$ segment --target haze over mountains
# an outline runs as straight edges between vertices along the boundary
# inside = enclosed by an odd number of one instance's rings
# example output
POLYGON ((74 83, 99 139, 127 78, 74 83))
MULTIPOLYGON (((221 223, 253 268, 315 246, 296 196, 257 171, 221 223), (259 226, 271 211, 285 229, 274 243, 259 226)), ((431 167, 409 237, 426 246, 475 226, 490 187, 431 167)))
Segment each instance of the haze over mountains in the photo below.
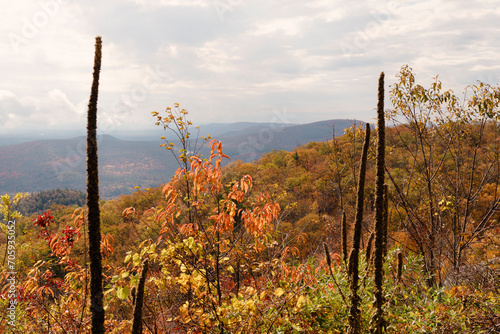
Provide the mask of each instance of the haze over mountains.
MULTIPOLYGON (((67 188, 85 191, 86 183, 86 137, 82 135, 68 139, 42 139, 24 142, 28 138, 21 136, 0 137, 0 156, 2 163, 0 167, 0 193, 33 192, 58 188, 67 188)), ((99 136, 99 164, 101 197, 110 198, 123 194, 131 193, 134 186, 147 187, 159 186, 169 181, 175 170, 179 167, 172 153, 159 146, 163 142, 159 137, 164 136, 175 143, 175 134, 162 130, 116 133, 112 136, 107 134, 99 136)), ((335 128, 335 136, 343 135, 344 128, 364 123, 360 121, 336 119, 299 125, 278 123, 251 123, 247 122, 210 124, 201 126, 199 136, 210 134, 214 138, 222 141, 225 154, 233 161, 240 160, 248 162, 258 159, 262 154, 275 150, 290 150, 313 141, 324 141, 332 138, 332 129, 335 128)), ((61 137, 72 133, 58 132, 52 135, 61 137)), ((201 152, 207 157, 209 151, 205 145, 201 152)), ((192 137, 196 137, 198 129, 192 128, 192 137)))

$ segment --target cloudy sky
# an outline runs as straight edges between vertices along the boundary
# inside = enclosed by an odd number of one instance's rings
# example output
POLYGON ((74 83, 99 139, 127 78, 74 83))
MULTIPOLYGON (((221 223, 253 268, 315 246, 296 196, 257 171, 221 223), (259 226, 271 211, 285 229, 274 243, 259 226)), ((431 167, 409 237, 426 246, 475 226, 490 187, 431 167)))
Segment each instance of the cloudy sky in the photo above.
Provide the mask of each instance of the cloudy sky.
POLYGON ((55 0, 0 1, 0 64, 0 135, 22 131, 47 132, 58 129, 85 129, 86 109, 90 92, 95 36, 101 35, 103 40, 103 57, 99 101, 99 121, 104 131, 143 129, 155 128, 151 112, 160 111, 177 102, 189 111, 194 123, 235 122, 239 121, 304 123, 337 118, 347 118, 372 121, 375 115, 377 78, 380 72, 385 71, 387 85, 391 84, 402 65, 409 63, 421 84, 428 85, 437 73, 445 88, 461 92, 464 87, 479 80, 494 84, 500 82, 500 7, 498 1, 426 0, 419 1, 269 0, 115 0, 96 1, 55 0))

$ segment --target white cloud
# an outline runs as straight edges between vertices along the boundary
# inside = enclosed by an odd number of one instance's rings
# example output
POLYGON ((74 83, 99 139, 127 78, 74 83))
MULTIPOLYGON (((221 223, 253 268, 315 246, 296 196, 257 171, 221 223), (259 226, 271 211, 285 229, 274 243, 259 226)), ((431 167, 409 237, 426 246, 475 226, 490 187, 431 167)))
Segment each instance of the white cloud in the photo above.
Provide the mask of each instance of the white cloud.
POLYGON ((335 1, 327 0, 318 0, 305 3, 306 7, 314 9, 314 18, 319 20, 323 20, 329 22, 340 21, 344 19, 347 19, 351 16, 355 15, 361 11, 365 10, 366 4, 361 2, 357 3, 339 0, 335 1))
POLYGON ((292 92, 301 91, 299 92, 315 91, 319 85, 321 87, 321 83, 325 82, 325 75, 317 75, 303 76, 292 78, 284 78, 280 80, 273 81, 257 84, 254 86, 261 88, 265 88, 272 91, 277 92, 292 92))
POLYGON ((301 35, 304 31, 304 24, 313 19, 305 16, 298 16, 296 17, 275 19, 273 20, 266 20, 262 22, 257 23, 255 28, 251 30, 251 34, 256 36, 267 35, 271 35, 280 32, 286 35, 293 36, 301 35))
POLYGON ((238 51, 238 47, 232 45, 226 41, 223 40, 207 41, 203 46, 195 50, 198 60, 198 67, 204 69, 215 72, 224 72, 235 71, 237 68, 235 62, 241 58, 237 55, 238 51))
POLYGON ((9 91, 0 91, 0 118, 3 125, 6 129, 23 128, 33 129, 34 128, 43 128, 48 129, 52 127, 58 129, 77 126, 84 121, 84 113, 80 106, 73 104, 61 90, 57 89, 52 89, 41 97, 20 97, 9 91))
POLYGON ((138 5, 151 8, 152 7, 206 7, 210 6, 210 2, 214 2, 209 0, 128 0, 131 2, 138 5))
POLYGON ((78 2, 57 0, 45 0, 60 6, 51 11, 42 7, 36 0, 0 4, 4 16, 0 24, 0 60, 4 65, 0 79, 0 119, 5 127, 85 127, 84 115, 90 91, 95 35, 103 35, 103 60, 100 85, 99 110, 103 122, 127 129, 152 127, 150 112, 178 102, 186 106, 197 123, 224 121, 268 121, 260 119, 275 106, 283 107, 296 116, 295 122, 315 121, 345 115, 371 121, 376 101, 376 81, 380 72, 384 70, 389 84, 402 64, 409 64, 425 85, 438 73, 444 85, 459 91, 479 78, 492 83, 500 81, 500 69, 497 64, 500 9, 495 1, 413 1, 401 0, 375 1, 315 0, 311 1, 285 0, 268 1, 212 0, 120 0, 78 2), (9 38, 13 33, 23 38, 16 54, 9 38), (214 4, 230 6, 221 16, 214 4))

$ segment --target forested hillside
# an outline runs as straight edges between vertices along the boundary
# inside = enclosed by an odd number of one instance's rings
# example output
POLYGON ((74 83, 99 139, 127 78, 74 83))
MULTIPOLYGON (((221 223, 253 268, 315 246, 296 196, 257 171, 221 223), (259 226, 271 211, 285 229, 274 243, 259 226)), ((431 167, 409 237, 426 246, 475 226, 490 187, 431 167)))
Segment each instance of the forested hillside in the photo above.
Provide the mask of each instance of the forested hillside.
MULTIPOLYGON (((275 149, 255 162, 229 161, 224 143, 208 138, 194 139, 188 112, 177 104, 163 113, 153 112, 157 124, 180 135, 178 144, 163 138, 160 142, 181 166, 169 182, 160 188, 138 190, 131 194, 100 202, 101 245, 106 333, 500 333, 500 142, 500 88, 481 83, 469 87, 466 101, 445 90, 436 78, 428 87, 417 84, 410 68, 404 65, 388 92, 392 105, 384 109, 384 74, 379 79, 377 125, 348 127, 344 134, 323 142, 312 142, 289 151, 275 149), (202 141, 209 145, 209 154, 197 155, 202 141)), ((17 303, 16 320, 22 332, 89 333, 93 322, 89 297, 88 218, 85 206, 79 209, 61 205, 38 215, 19 217, 14 199, 4 195, 2 208, 6 218, 16 220, 16 284, 5 281, 1 303, 8 308, 13 290, 17 303)), ((3 226, 0 251, 9 260, 9 226, 3 226)), ((0 327, 9 328, 9 317, 3 317, 0 327)))
POLYGON ((53 189, 55 190, 43 191, 27 195, 19 202, 18 207, 19 212, 25 216, 29 216, 36 213, 40 214, 50 209, 55 205, 83 207, 86 202, 86 194, 82 191, 66 189, 53 189))
MULTIPOLYGON (((0 170, 0 192, 12 194, 19 192, 36 192, 58 188, 68 188, 84 191, 86 177, 85 136, 68 139, 40 140, 14 145, 0 146, 0 155, 3 160, 0 170)), ((100 167, 100 193, 103 198, 110 199, 122 194, 128 194, 137 186, 144 187, 156 187, 168 181, 178 167, 177 161, 159 146, 158 139, 160 135, 154 137, 154 142, 149 135, 146 140, 122 140, 109 135, 98 136, 100 167)), ((275 149, 290 150, 312 141, 325 141, 332 137, 334 129, 337 135, 353 124, 365 124, 361 121, 332 119, 332 120, 303 124, 258 123, 213 124, 193 131, 193 135, 210 135, 224 142, 225 151, 232 159, 250 162, 259 158, 263 154, 275 149)), ((179 144, 177 137, 171 133, 165 133, 167 139, 179 144)), ((209 147, 201 147, 200 154, 209 155, 209 147)))

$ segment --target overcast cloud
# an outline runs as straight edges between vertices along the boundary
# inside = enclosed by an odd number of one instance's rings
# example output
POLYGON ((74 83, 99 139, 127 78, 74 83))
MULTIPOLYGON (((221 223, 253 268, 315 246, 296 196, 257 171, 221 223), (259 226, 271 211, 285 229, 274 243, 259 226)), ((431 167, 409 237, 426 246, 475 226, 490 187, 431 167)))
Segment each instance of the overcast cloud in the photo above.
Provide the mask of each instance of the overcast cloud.
POLYGON ((410 64, 419 82, 428 85, 437 73, 445 86, 460 94, 465 86, 480 80, 493 84, 500 82, 500 9, 497 1, 392 1, 273 0, 137 0, 77 1, 73 0, 9 1, 1 0, 0 41, 0 58, 2 69, 0 80, 0 134, 29 129, 38 132, 48 132, 52 129, 84 129, 86 125, 86 108, 90 92, 95 36, 101 35, 103 40, 103 59, 99 100, 99 120, 102 131, 155 128, 151 111, 160 111, 177 102, 189 110, 191 119, 197 123, 250 121, 265 122, 276 120, 276 111, 288 122, 304 123, 337 118, 353 118, 371 122, 375 116, 377 78, 380 72, 385 70, 387 85, 391 84, 402 65, 410 64))

